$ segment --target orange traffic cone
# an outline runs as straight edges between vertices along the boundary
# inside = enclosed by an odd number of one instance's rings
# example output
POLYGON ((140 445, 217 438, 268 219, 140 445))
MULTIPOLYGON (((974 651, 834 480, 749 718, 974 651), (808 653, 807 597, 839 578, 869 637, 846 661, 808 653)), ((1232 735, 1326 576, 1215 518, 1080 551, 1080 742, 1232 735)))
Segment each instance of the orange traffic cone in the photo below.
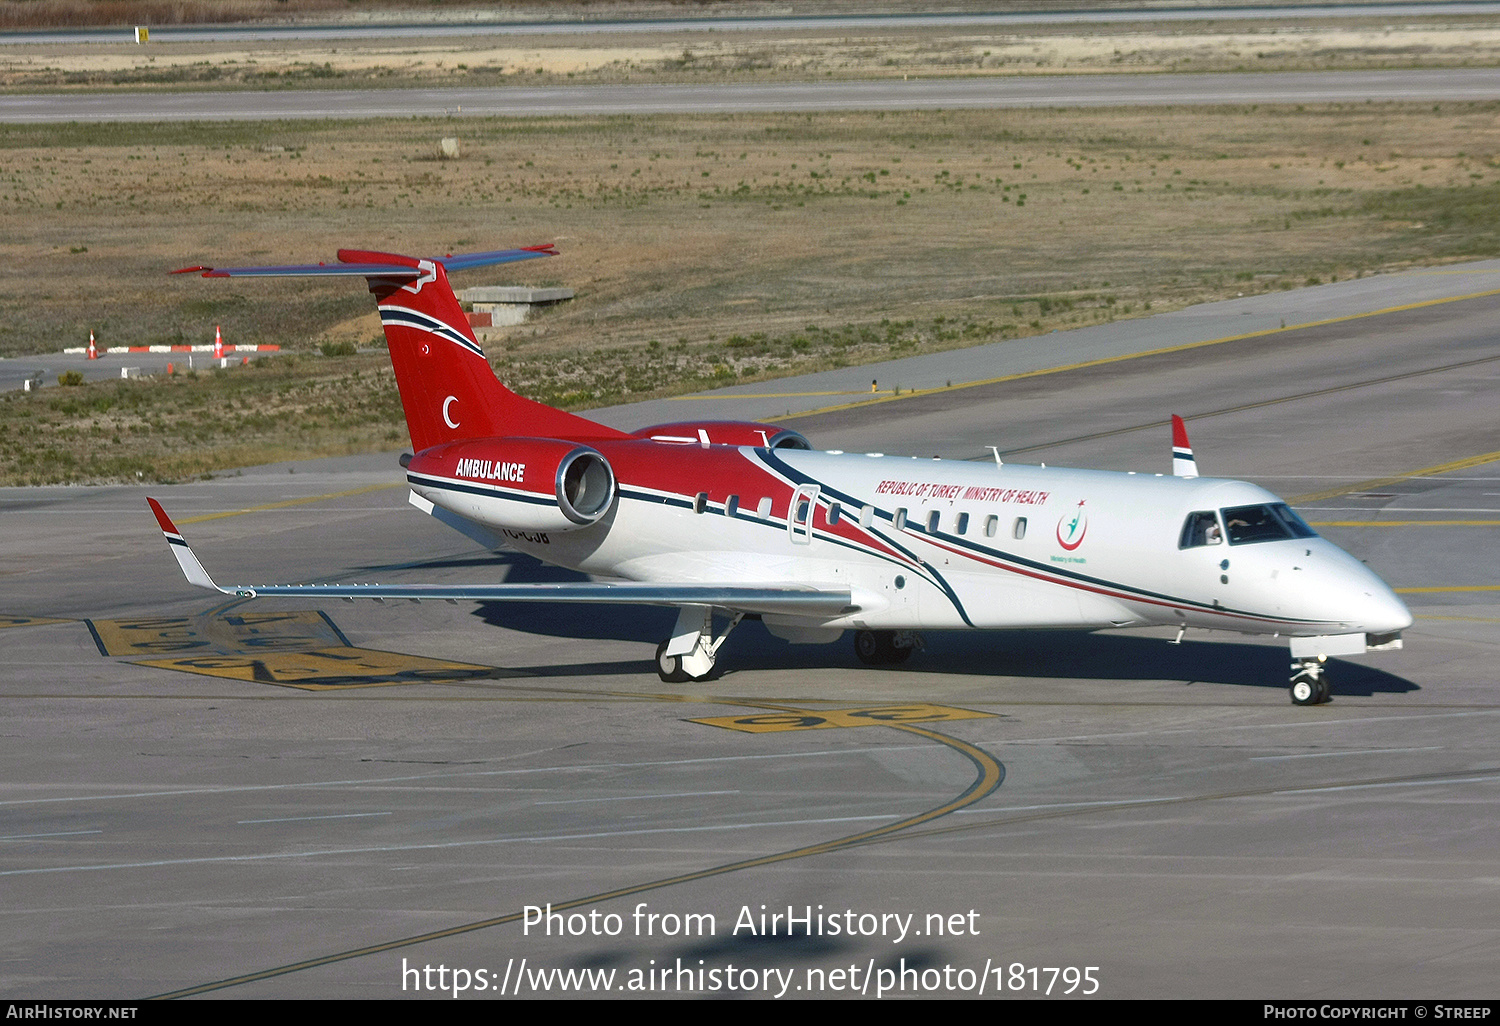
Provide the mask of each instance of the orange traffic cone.
POLYGON ((87 352, 87 359, 92 360, 98 359, 98 354, 94 334, 91 330, 87 352))
POLYGON ((215 341, 214 346, 213 355, 215 359, 222 359, 224 355, 224 348, 219 325, 216 325, 215 341))

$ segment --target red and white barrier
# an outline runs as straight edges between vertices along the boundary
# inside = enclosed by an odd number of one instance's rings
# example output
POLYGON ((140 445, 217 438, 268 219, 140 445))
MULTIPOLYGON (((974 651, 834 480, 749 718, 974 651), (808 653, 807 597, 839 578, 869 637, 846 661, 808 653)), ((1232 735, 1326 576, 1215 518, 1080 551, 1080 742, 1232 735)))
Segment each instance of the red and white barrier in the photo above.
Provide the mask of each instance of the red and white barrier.
MULTIPOLYGON (((215 347, 211 345, 155 345, 151 346, 116 346, 97 351, 102 354, 199 352, 215 352, 215 347)), ((279 352, 280 345, 241 345, 225 344, 217 355, 239 352, 279 352)), ((62 350, 66 354, 87 354, 87 347, 73 347, 62 350)))

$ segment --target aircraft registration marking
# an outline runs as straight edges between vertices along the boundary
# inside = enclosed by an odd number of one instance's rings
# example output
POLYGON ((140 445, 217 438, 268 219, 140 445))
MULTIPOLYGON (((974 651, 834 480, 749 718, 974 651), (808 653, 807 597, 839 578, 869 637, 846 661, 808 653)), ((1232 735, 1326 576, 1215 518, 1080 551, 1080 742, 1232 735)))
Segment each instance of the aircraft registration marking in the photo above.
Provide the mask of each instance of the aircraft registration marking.
POLYGON ((904 723, 928 723, 993 717, 997 714, 966 709, 917 703, 849 709, 821 710, 787 710, 726 717, 694 718, 689 722, 752 733, 760 733, 870 726, 888 726, 904 723))

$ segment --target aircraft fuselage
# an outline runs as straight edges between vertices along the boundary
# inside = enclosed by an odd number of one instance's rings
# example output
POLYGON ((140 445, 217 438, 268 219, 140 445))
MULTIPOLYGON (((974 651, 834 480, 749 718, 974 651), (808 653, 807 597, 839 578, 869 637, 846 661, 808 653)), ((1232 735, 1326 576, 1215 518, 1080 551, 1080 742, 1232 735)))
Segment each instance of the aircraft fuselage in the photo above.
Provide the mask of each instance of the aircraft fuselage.
POLYGON ((513 483, 482 478, 456 460, 449 474, 429 468, 408 477, 413 489, 429 501, 506 532, 510 544, 545 561, 596 575, 655 582, 800 582, 850 588, 855 609, 815 624, 829 629, 1096 628, 1166 625, 1294 636, 1395 633, 1411 623, 1405 605, 1376 575, 1327 540, 1274 519, 1286 504, 1264 488, 1240 481, 976 462, 634 440, 594 443, 618 477, 617 502, 599 521, 573 530, 516 532, 528 502, 513 483), (1213 528, 1188 538, 1188 519, 1194 515, 1213 528))

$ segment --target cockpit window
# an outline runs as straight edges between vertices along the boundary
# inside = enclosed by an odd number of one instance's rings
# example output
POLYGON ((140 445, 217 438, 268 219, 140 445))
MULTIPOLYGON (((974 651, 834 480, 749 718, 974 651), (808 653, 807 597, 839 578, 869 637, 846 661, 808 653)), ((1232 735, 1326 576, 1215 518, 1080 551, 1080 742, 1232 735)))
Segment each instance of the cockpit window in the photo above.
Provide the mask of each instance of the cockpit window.
POLYGON ((1249 544, 1277 540, 1316 537, 1315 532, 1293 511, 1284 503, 1236 507, 1221 510, 1230 545, 1249 544))
POLYGON ((1272 512, 1282 520, 1291 532, 1294 538, 1304 538, 1317 537, 1317 533, 1294 511, 1285 503, 1271 505, 1272 512))
POLYGON ((1197 511, 1189 514, 1184 524, 1180 539, 1180 548, 1187 548, 1221 544, 1223 537, 1215 511, 1197 511))

